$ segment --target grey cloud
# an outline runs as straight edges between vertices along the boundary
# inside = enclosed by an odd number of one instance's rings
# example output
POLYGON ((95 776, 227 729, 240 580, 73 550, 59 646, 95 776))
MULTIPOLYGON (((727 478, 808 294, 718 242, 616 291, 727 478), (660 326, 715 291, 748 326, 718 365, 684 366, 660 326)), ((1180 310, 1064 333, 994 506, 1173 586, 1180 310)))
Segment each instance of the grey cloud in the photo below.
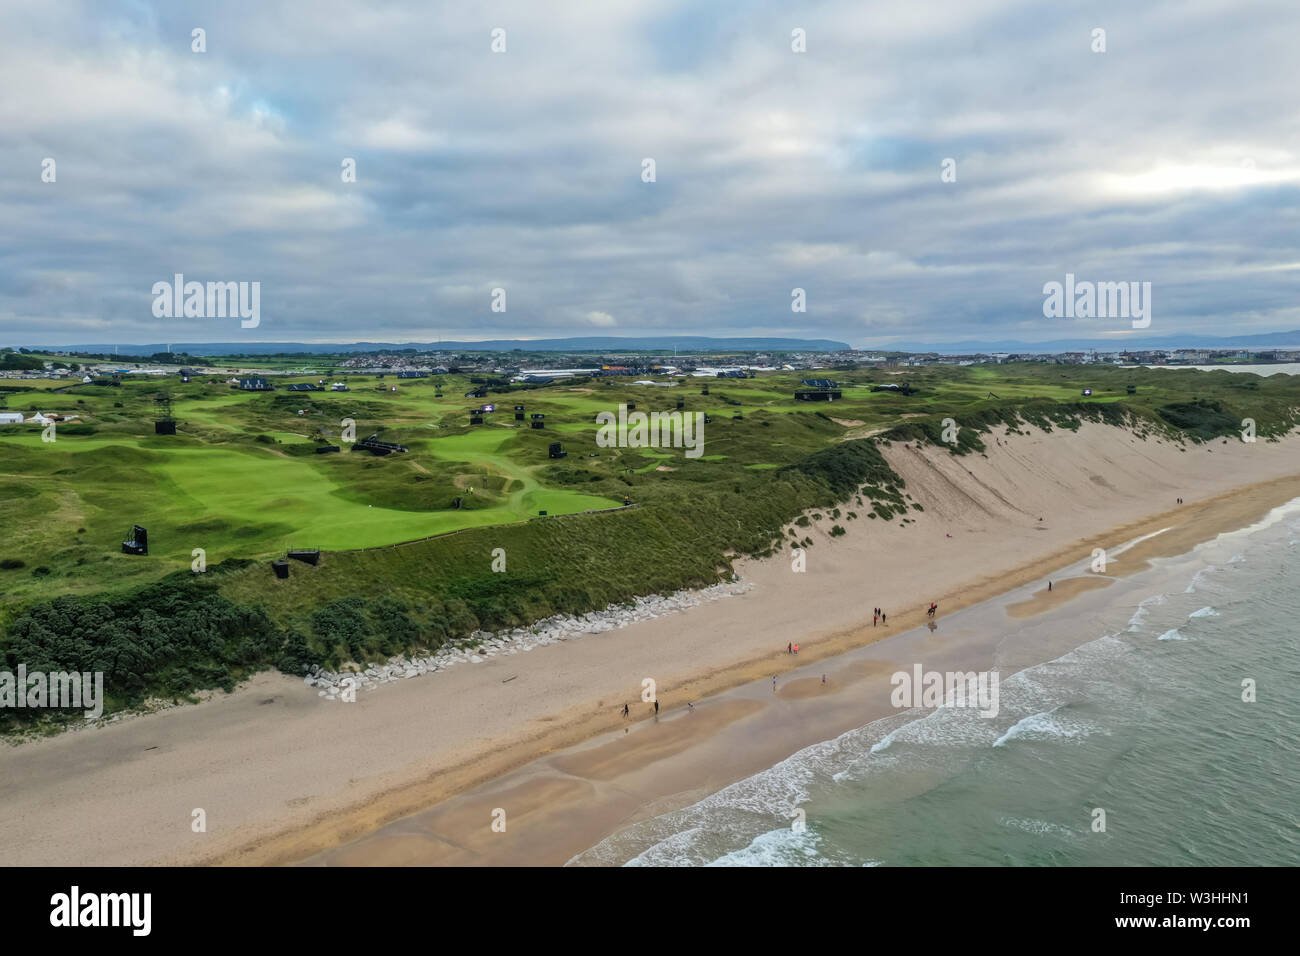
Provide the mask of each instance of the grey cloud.
POLYGON ((902 337, 1047 339, 1108 329, 1114 322, 1043 320, 1041 286, 1072 271, 1083 278, 1152 281, 1157 305, 1151 335, 1294 328, 1300 162, 1292 55, 1300 10, 1284 5, 1204 0, 1076 7, 993 0, 814 5, 506 2, 482 10, 450 5, 248 2, 226 4, 50 1, 33 10, 0 12, 0 342, 81 341, 90 322, 122 341, 407 339, 581 333, 612 316, 617 333, 803 334, 877 346, 902 337), (198 279, 261 280, 264 318, 256 333, 203 320, 155 320, 149 288, 177 271, 198 279), (1222 188, 1215 183, 1248 159, 1261 180, 1222 188), (510 311, 490 313, 489 290, 506 285, 510 311), (808 290, 808 314, 790 313, 792 287, 808 290), (190 53, 191 27, 207 29, 208 53, 190 53), (507 29, 508 53, 491 54, 489 30, 507 29), (792 27, 808 30, 808 53, 790 52, 792 27), (1089 51, 1091 28, 1107 29, 1107 53, 1089 51), (58 183, 39 181, 44 156, 57 159, 58 183), (358 182, 339 181, 342 158, 357 159, 358 182), (940 183, 940 162, 957 159, 957 183, 940 183), (641 159, 656 159, 658 182, 640 182, 641 159), (1151 189, 1150 173, 1182 189, 1151 189))

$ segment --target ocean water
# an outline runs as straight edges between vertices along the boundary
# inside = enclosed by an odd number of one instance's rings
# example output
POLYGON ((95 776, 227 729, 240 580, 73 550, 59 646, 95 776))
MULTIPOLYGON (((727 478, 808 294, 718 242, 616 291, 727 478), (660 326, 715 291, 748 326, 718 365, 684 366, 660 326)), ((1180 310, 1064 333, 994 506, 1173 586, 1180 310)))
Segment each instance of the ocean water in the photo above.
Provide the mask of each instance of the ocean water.
MULTIPOLYGON (((574 858, 573 863, 619 865, 805 866, 832 865, 1300 865, 1300 502, 1293 502, 1251 528, 1231 533, 1144 573, 1134 607, 1112 599, 1065 620, 1073 650, 1017 672, 1002 671, 1000 713, 991 719, 963 707, 902 712, 822 742, 686 808, 638 823, 574 858), (1247 679, 1255 681, 1255 702, 1242 700, 1247 679)), ((1006 620, 1007 632, 1035 625, 1006 620)))
POLYGON ((1177 365, 1173 366, 1163 365, 1145 365, 1144 368, 1170 369, 1186 369, 1190 368, 1202 371, 1213 371, 1224 370, 1232 372, 1241 372, 1265 376, 1280 374, 1286 374, 1291 375, 1300 374, 1300 363, 1278 363, 1259 365, 1225 365, 1195 366, 1177 365))

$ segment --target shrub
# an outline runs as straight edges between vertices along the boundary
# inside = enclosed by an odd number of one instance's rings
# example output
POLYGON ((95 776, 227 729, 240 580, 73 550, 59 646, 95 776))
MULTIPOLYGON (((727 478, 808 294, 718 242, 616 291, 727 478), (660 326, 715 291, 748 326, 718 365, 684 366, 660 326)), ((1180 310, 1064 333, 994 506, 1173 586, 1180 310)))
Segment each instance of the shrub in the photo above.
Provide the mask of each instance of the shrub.
MULTIPOLYGON (((13 622, 3 651, 12 669, 21 660, 34 670, 103 671, 105 696, 117 707, 135 703, 150 695, 169 697, 203 688, 222 687, 229 690, 242 675, 280 659, 284 638, 262 609, 237 605, 217 594, 215 581, 184 571, 126 595, 64 596, 26 608, 13 622)), ((0 727, 22 718, 0 710, 0 727)))
POLYGON ((1191 402, 1172 403, 1159 407, 1156 412, 1164 420, 1175 427, 1189 433, 1196 440, 1201 441, 1235 432, 1239 426, 1239 419, 1225 413, 1220 402, 1197 399, 1191 402))

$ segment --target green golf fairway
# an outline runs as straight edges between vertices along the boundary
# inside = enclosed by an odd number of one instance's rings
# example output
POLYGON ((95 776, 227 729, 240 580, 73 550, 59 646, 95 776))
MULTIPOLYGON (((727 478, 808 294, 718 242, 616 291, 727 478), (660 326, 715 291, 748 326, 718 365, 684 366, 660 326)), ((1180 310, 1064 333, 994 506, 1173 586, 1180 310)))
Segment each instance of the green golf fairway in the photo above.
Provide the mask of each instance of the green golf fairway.
MULTIPOLYGON (((1 448, 23 455, 24 468, 0 471, 0 483, 22 477, 0 505, 4 525, 22 531, 30 554, 72 557, 67 546, 92 546, 125 575, 168 558, 189 565, 193 549, 202 548, 208 561, 273 554, 290 547, 348 550, 372 548, 467 528, 524 521, 544 510, 553 515, 621 507, 621 500, 542 486, 529 469, 497 450, 517 433, 514 429, 492 428, 434 439, 435 458, 468 465, 512 488, 505 496, 489 495, 484 507, 452 509, 449 491, 446 506, 435 510, 408 510, 365 501, 365 493, 348 487, 348 475, 369 466, 387 482, 400 482, 414 476, 415 456, 396 454, 377 459, 362 451, 327 456, 286 454, 282 449, 311 442, 295 432, 270 432, 282 445, 204 444, 161 436, 59 434, 53 443, 42 442, 38 428, 7 435, 1 448), (116 552, 132 523, 148 528, 151 560, 147 564, 116 552)), ((97 564, 69 567, 71 576, 100 577, 97 564)), ((467 474, 463 497, 478 479, 467 474)), ((24 574, 21 584, 40 585, 24 574)))

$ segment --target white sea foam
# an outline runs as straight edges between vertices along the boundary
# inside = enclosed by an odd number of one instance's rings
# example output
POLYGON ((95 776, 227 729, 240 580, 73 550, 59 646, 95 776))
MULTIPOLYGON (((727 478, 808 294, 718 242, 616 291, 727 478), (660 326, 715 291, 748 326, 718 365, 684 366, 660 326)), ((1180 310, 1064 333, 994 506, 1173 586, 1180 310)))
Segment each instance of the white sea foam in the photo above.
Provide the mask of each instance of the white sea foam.
POLYGON ((749 845, 742 849, 729 852, 710 862, 707 866, 722 867, 811 865, 833 865, 819 853, 821 838, 813 829, 806 829, 801 833, 795 832, 792 827, 770 830, 754 838, 749 845))
POLYGON ((1087 735, 1089 724, 1072 719, 1060 713, 1062 704, 1050 710, 1033 714, 1019 720, 993 743, 993 747, 1001 747, 1015 740, 1053 740, 1076 739, 1087 735))
POLYGON ((1107 553, 1107 561, 1145 541, 1171 530, 1171 526, 1141 536, 1118 546, 1110 548, 1107 553))
POLYGON ((1079 834, 1062 825, 1039 819, 1004 817, 999 820, 1002 825, 1039 835, 1049 835, 1061 838, 1075 839, 1079 834))
POLYGON ((1211 565, 1197 572, 1183 593, 1196 593, 1198 586, 1203 583, 1203 578, 1222 569, 1214 565, 1211 565))
POLYGON ((886 750, 894 742, 895 736, 895 732, 891 732, 871 747, 870 752, 874 754, 886 750))
POLYGON ((700 862, 689 852, 698 838, 705 833, 702 827, 693 827, 674 834, 659 842, 625 864, 630 867, 647 866, 686 866, 695 865, 700 862))
POLYGON ((1140 602, 1137 609, 1129 621, 1128 631, 1133 632, 1140 631, 1149 613, 1149 607, 1167 604, 1167 597, 1161 593, 1140 602))
POLYGON ((1161 641, 1171 640, 1176 641, 1183 641, 1188 639, 1176 628, 1165 631, 1157 639, 1161 641))
POLYGON ((1208 607, 1203 607, 1189 614, 1189 619, 1219 616, 1219 613, 1212 607, 1206 606, 1208 607))

